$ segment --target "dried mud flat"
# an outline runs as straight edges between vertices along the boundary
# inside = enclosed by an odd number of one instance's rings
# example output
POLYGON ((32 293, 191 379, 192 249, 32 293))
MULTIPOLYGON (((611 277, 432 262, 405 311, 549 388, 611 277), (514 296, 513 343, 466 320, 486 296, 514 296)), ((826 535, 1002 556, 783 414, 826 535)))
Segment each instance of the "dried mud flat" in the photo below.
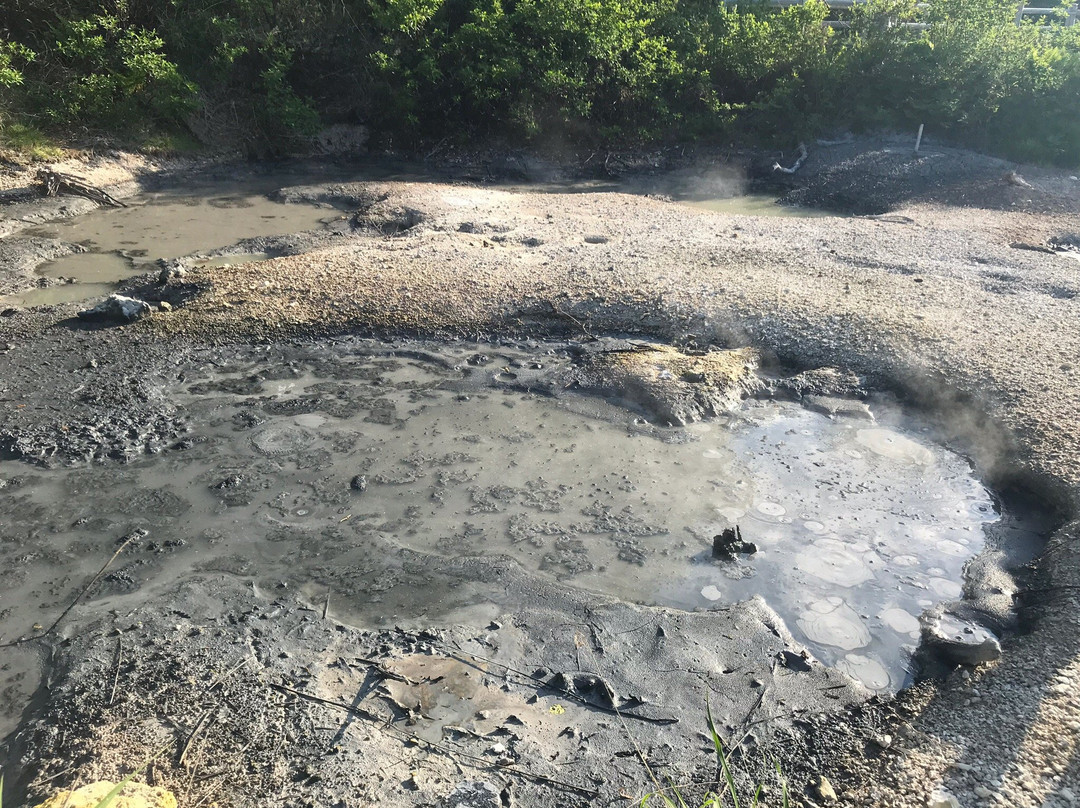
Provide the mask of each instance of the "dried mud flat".
MULTIPOLYGON (((163 747, 145 779, 171 787, 189 804, 328 805, 586 805, 620 803, 653 789, 646 767, 677 782, 714 779, 704 721, 706 690, 725 741, 737 743, 740 777, 766 779, 774 757, 790 778, 797 802, 826 802, 813 783, 824 774, 847 805, 1031 805, 1072 805, 1080 794, 1080 529, 1072 522, 1080 481, 1078 262, 1047 247, 1076 237, 1080 184, 1065 175, 1023 170, 1027 188, 999 174, 997 162, 963 154, 979 178, 981 208, 922 201, 913 174, 940 199, 957 200, 894 150, 891 157, 827 160, 806 176, 806 198, 824 198, 855 171, 894 206, 879 217, 769 220, 692 210, 662 199, 610 193, 532 193, 461 182, 370 182, 290 188, 289 198, 338 201, 355 212, 347 229, 243 246, 278 251, 274 260, 126 282, 129 293, 173 307, 131 325, 106 329, 72 320, 76 306, 3 312, 0 322, 0 445, 8 455, 45 464, 132 459, 143 453, 181 451, 190 425, 170 390, 188 363, 224 357, 236 346, 323 342, 357 334, 495 341, 633 334, 692 348, 752 346, 778 369, 843 368, 928 410, 994 486, 1023 486, 1060 511, 1061 526, 1025 579, 1016 603, 1025 631, 1007 636, 1002 660, 917 686, 889 700, 871 696, 837 670, 800 662, 799 645, 763 600, 699 614, 634 605, 538 579, 501 557, 447 560, 405 551, 373 557, 366 569, 336 570, 336 587, 383 584, 391 613, 405 612, 417 586, 463 594, 459 621, 403 621, 400 630, 352 628, 324 603, 256 583, 251 560, 240 556, 177 582, 146 574, 139 608, 115 609, 109 588, 89 595, 52 638, 17 651, 39 653, 48 678, 31 693, 8 676, 4 709, 26 711, 7 748, 8 781, 38 797, 65 783, 117 775, 163 747)), ((40 622, 47 625, 88 577, 54 582, 40 622)), ((101 560, 138 526, 138 514, 97 540, 101 560)), ((135 538, 132 553, 148 554, 153 535, 135 538)), ((15 275, 34 262, 12 258, 3 271, 15 275)), ((5 479, 0 496, 15 496, 18 480, 5 479)))

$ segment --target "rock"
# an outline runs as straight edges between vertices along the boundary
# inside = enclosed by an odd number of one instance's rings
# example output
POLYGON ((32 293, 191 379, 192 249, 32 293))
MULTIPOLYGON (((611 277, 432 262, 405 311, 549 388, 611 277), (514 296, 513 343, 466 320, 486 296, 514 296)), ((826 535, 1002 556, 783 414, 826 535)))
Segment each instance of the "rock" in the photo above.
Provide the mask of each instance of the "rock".
POLYGON ((803 397, 802 402, 807 409, 827 416, 831 418, 844 417, 866 420, 875 420, 868 406, 861 401, 844 398, 811 394, 803 397))
POLYGON ((12 317, 20 313, 21 309, 14 307, 4 308, 0 313, 0 317, 6 317, 4 318, 12 317))
POLYGON ((92 321, 108 321, 129 323, 137 320, 151 312, 151 306, 144 301, 119 295, 113 294, 92 308, 77 312, 81 319, 92 321))
MULTIPOLYGON (((110 803, 110 808, 177 808, 177 799, 172 793, 162 788, 154 788, 140 783, 130 782, 125 787, 121 794, 110 803)), ((100 781, 82 787, 73 791, 60 791, 44 802, 37 805, 36 808, 95 808, 112 790, 116 784, 109 781, 100 781)))
POLYGON ((989 630, 973 622, 963 620, 945 612, 939 608, 925 614, 921 617, 923 644, 925 649, 944 661, 954 665, 979 665, 997 660, 1001 655, 1001 646, 996 636, 989 630))
POLYGON ((866 396, 866 391, 860 378, 851 371, 827 367, 802 372, 797 375, 768 382, 768 386, 774 395, 785 395, 798 399, 808 396, 818 396, 851 399, 860 399, 866 396))
POLYGON ((726 561, 733 561, 736 554, 753 554, 757 552, 756 544, 744 541, 740 529, 737 525, 733 528, 727 528, 713 538, 712 554, 714 558, 726 561))
POLYGON ((812 793, 818 800, 826 804, 832 804, 838 801, 838 795, 831 783, 824 775, 820 775, 814 782, 811 787, 812 793))
POLYGON ((350 488, 354 491, 361 493, 367 490, 368 483, 365 475, 355 475, 350 482, 350 488))
POLYGON ((1009 184, 1024 188, 1032 188, 1032 185, 1028 182, 1016 171, 1010 171, 1003 174, 1003 179, 1009 184))
POLYGON ((442 804, 444 808, 502 808, 499 789, 488 781, 471 781, 462 783, 455 787, 442 804))
POLYGON ((167 285, 172 279, 182 280, 186 273, 186 269, 177 263, 173 262, 162 268, 158 277, 158 281, 160 285, 167 285))
POLYGON ((959 801, 956 797, 947 791, 942 790, 931 794, 928 801, 928 808, 961 808, 959 801))
POLYGON ((882 749, 887 749, 891 747, 893 742, 892 736, 888 734, 874 734, 870 740, 873 743, 882 749))
POLYGON ((173 307, 168 301, 160 301, 158 304, 158 309, 164 312, 168 312, 172 311, 173 307))
POLYGON ((687 354, 666 346, 620 340, 599 340, 579 347, 574 366, 560 374, 554 385, 562 389, 573 387, 580 390, 629 399, 646 410, 650 418, 658 422, 681 426, 730 411, 746 396, 758 391, 762 383, 755 371, 759 360, 758 354, 752 349, 744 349, 687 354))

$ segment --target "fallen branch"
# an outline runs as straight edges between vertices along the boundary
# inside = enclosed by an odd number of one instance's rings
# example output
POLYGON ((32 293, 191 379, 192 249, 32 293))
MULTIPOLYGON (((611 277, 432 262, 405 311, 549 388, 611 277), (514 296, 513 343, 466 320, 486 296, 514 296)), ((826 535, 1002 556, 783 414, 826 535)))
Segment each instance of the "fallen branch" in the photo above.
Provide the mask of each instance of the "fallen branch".
POLYGON ((786 174, 794 174, 799 170, 806 159, 808 155, 807 149, 803 143, 800 143, 798 147, 799 155, 798 159, 793 163, 791 167, 787 167, 781 166, 778 162, 774 162, 773 167, 773 171, 779 171, 786 174))
POLYGON ((78 594, 73 600, 47 629, 38 634, 0 644, 0 648, 12 647, 43 638, 52 633, 60 623, 90 589, 94 586, 120 554, 135 540, 143 538, 148 535, 146 530, 138 529, 126 537, 114 553, 93 578, 78 594))
POLYGON ((50 169, 40 169, 37 173, 37 179, 43 185, 45 196, 55 196, 61 192, 85 197, 99 204, 116 207, 127 207, 124 203, 116 199, 103 190, 86 182, 75 176, 54 171, 50 169))

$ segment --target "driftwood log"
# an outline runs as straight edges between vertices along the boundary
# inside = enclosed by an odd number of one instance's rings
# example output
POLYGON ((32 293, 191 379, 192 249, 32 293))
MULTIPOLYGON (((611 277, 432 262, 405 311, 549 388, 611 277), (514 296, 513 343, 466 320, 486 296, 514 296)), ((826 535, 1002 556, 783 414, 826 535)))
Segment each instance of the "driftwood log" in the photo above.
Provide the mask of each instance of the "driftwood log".
POLYGON ((45 196, 54 196, 60 193, 66 193, 85 197, 102 205, 117 207, 127 207, 124 203, 116 199, 103 190, 94 186, 75 176, 54 171, 50 169, 40 169, 37 173, 37 180, 42 185, 45 196))
POLYGON ((798 147, 799 157, 790 167, 781 166, 778 162, 774 162, 773 167, 773 171, 778 171, 787 174, 794 174, 800 169, 808 154, 807 150, 804 144, 800 143, 798 147))

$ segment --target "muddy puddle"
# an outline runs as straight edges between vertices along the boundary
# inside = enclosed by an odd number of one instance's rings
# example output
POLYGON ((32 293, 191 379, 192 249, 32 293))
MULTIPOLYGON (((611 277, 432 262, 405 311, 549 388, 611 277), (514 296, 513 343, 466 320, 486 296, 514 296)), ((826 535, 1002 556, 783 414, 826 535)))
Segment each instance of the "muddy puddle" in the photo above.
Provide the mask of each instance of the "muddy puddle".
MULTIPOLYGON (((248 239, 318 230, 344 214, 329 205, 272 201, 266 192, 279 186, 285 176, 241 183, 231 182, 197 183, 191 187, 142 194, 127 201, 126 208, 103 208, 81 216, 22 229, 20 235, 56 239, 81 245, 87 251, 69 255, 38 267, 37 272, 45 286, 1 298, 6 305, 28 306, 47 305, 82 300, 110 293, 118 282, 156 270, 158 260, 213 253, 248 239)), ((190 264, 216 266, 231 263, 265 260, 271 256, 256 252, 192 260, 190 264)))
POLYGON ((962 595, 964 563, 990 542, 1023 560, 1034 553, 1039 526, 1025 511, 1005 512, 963 459, 934 442, 899 411, 882 404, 873 409, 877 420, 831 419, 789 402, 749 400, 732 416, 680 428, 659 428, 603 400, 567 393, 557 399, 503 386, 515 368, 548 369, 570 361, 563 346, 397 345, 357 342, 310 348, 248 348, 181 368, 171 396, 192 427, 188 437, 167 452, 131 463, 44 470, 11 461, 0 462, 0 634, 9 639, 47 625, 132 530, 149 532, 115 564, 93 596, 95 609, 131 610, 193 572, 224 572, 263 588, 299 590, 314 605, 329 601, 336 618, 363 627, 487 621, 508 605, 499 581, 435 579, 416 586, 417 559, 506 556, 534 575, 634 602, 708 611, 760 593, 819 659, 842 668, 873 690, 890 691, 909 682, 922 610, 962 595), (726 562, 712 558, 713 536, 735 524, 759 551, 726 562))

